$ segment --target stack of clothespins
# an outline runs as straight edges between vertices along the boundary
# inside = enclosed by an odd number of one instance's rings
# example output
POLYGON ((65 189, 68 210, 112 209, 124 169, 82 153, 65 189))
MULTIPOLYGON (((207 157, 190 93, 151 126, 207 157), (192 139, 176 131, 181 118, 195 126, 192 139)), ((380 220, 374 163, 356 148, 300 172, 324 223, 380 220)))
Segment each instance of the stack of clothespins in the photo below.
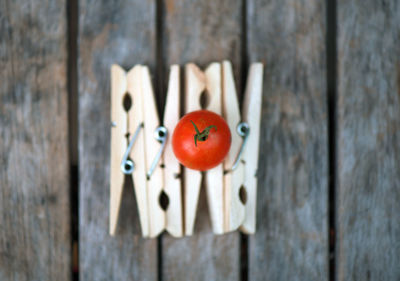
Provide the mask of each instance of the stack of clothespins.
POLYGON ((117 65, 111 67, 111 158, 110 181, 110 234, 114 235, 116 231, 125 175, 132 176, 143 237, 155 237, 165 230, 176 238, 193 234, 198 199, 203 175, 205 176, 205 185, 212 227, 215 234, 222 234, 238 229, 248 234, 254 233, 256 225, 256 209, 257 173, 262 95, 263 67, 261 63, 255 63, 250 66, 241 114, 235 86, 231 63, 227 61, 220 63, 211 63, 204 72, 191 62, 185 66, 184 80, 184 89, 180 89, 180 66, 171 65, 163 126, 160 125, 148 66, 137 65, 127 72, 117 65), (203 108, 222 115, 229 125, 232 135, 232 144, 227 157, 220 165, 204 173, 181 166, 173 154, 170 137, 180 118, 181 91, 185 96, 184 114, 201 109, 202 95, 206 95, 207 103, 203 108), (165 193, 169 203, 166 210, 161 207, 159 197, 165 193), (123 101, 128 95, 133 102, 127 112, 123 105, 123 101))

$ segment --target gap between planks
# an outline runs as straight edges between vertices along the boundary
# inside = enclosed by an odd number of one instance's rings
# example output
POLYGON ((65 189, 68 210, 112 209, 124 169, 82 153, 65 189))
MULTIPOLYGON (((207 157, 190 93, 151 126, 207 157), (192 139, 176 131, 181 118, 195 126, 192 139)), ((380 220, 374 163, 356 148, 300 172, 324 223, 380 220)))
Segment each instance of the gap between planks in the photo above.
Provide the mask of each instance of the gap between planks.
MULTIPOLYGON (((238 95, 239 105, 242 105, 244 95, 247 76, 247 72, 249 69, 247 35, 247 0, 242 0, 241 19, 241 59, 240 63, 241 71, 240 84, 237 91, 238 95)), ((248 254, 249 250, 249 240, 247 235, 240 233, 240 243, 239 247, 240 253, 240 260, 239 258, 240 266, 240 280, 245 281, 249 280, 249 272, 248 268, 249 264, 249 258, 248 254)))
MULTIPOLYGON (((155 86, 154 92, 156 97, 157 108, 159 113, 161 123, 159 124, 163 125, 164 108, 165 104, 166 95, 163 95, 164 89, 167 89, 163 73, 164 66, 163 47, 163 0, 156 0, 155 11, 156 46, 155 50, 156 64, 155 80, 153 83, 155 86), (161 98, 164 100, 161 102, 161 98)), ((163 281, 163 252, 162 243, 164 234, 162 233, 157 239, 157 275, 158 281, 163 281)))
POLYGON ((337 156, 336 141, 337 133, 336 135, 337 121, 336 117, 337 97, 337 40, 336 42, 337 32, 336 26, 337 22, 336 9, 336 0, 327 0, 326 19, 326 64, 327 70, 326 72, 327 78, 328 124, 328 178, 329 176, 328 185, 328 241, 329 245, 328 248, 329 252, 328 261, 329 266, 328 275, 329 281, 334 281, 336 277, 336 254, 335 250, 336 234, 336 224, 335 220, 336 214, 336 195, 335 197, 337 171, 336 170, 337 156))
POLYGON ((77 41, 79 21, 78 16, 78 0, 71 0, 66 2, 67 32, 67 56, 68 60, 67 65, 67 78, 68 100, 68 126, 69 144, 68 148, 70 173, 69 185, 70 191, 70 225, 71 245, 72 249, 71 254, 71 280, 75 281, 79 280, 79 196, 79 160, 78 137, 78 88, 77 59, 78 45, 77 41))

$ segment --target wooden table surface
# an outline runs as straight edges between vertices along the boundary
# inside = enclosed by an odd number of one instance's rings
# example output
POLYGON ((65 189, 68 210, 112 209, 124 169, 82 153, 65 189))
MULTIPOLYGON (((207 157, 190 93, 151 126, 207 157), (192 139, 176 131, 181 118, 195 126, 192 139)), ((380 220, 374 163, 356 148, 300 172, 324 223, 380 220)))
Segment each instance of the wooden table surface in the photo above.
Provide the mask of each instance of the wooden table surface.
POLYGON ((348 0, 186 0, 68 0, 0 0, 0 280, 299 280, 400 280, 400 1, 348 0), (138 63, 148 64, 151 70, 160 117, 163 113, 169 67, 173 63, 184 64, 191 61, 203 67, 211 61, 232 60, 238 91, 242 98, 249 63, 259 61, 265 64, 263 94, 260 157, 258 173, 257 229, 256 235, 246 236, 236 232, 221 236, 212 235, 204 191, 201 191, 194 236, 178 239, 165 234, 157 239, 141 239, 132 182, 126 182, 117 236, 112 238, 108 235, 110 138, 110 65, 115 62, 127 69, 138 63))

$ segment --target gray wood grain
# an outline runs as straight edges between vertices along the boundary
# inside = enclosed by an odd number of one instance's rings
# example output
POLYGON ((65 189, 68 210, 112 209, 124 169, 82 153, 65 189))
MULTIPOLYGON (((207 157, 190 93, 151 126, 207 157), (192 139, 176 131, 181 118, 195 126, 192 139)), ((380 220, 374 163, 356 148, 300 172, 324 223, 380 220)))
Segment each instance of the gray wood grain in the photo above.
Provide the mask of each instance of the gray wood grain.
MULTIPOLYGON (((226 58, 232 61, 237 80, 240 81, 241 26, 241 1, 193 1, 171 0, 165 2, 164 11, 164 21, 163 44, 165 63, 165 80, 168 78, 168 66, 174 63, 183 65, 188 62, 193 62, 204 68, 212 61, 221 61, 226 58)), ((163 280, 239 280, 239 233, 233 233, 221 236, 217 236, 212 233, 204 188, 202 187, 193 236, 179 239, 173 238, 166 234, 162 242, 163 264, 162 268, 163 280)))
POLYGON ((67 111, 66 68, 67 63, 65 1, 31 1, 17 0, 15 1, 0 1, 0 225, 0 280, 39 280, 70 280, 70 238, 69 183, 67 111))
POLYGON ((260 151, 257 211, 257 233, 250 237, 249 250, 249 280, 328 280, 327 209, 328 179, 326 71, 325 36, 325 1, 305 0, 301 1, 293 0, 280 1, 248 0, 247 12, 248 40, 248 51, 250 62, 261 61, 265 63, 264 87, 260 151))
POLYGON ((400 280, 400 133, 400 1, 369 1, 338 1, 338 130, 337 229, 337 272, 338 280, 400 280))
POLYGON ((110 143, 110 67, 114 62, 128 69, 139 63, 149 65, 153 74, 155 66, 155 1, 136 1, 132 0, 102 1, 82 0, 79 7, 80 20, 79 37, 79 144, 80 188, 79 214, 80 218, 80 280, 157 280, 157 240, 141 238, 140 227, 132 182, 127 182, 124 191, 116 237, 110 237, 108 233, 109 211, 110 143))

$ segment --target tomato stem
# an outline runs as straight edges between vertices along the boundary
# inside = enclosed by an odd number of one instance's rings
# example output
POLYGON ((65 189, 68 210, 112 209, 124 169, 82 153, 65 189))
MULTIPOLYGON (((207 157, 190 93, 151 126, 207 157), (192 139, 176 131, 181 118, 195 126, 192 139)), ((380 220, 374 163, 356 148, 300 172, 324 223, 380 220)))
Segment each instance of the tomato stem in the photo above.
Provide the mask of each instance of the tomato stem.
POLYGON ((198 128, 194 122, 190 120, 193 125, 195 129, 196 133, 194 136, 194 137, 195 146, 197 147, 197 141, 205 141, 207 140, 211 129, 214 128, 216 132, 217 131, 217 127, 215 125, 211 125, 207 127, 201 132, 200 132, 198 128))

